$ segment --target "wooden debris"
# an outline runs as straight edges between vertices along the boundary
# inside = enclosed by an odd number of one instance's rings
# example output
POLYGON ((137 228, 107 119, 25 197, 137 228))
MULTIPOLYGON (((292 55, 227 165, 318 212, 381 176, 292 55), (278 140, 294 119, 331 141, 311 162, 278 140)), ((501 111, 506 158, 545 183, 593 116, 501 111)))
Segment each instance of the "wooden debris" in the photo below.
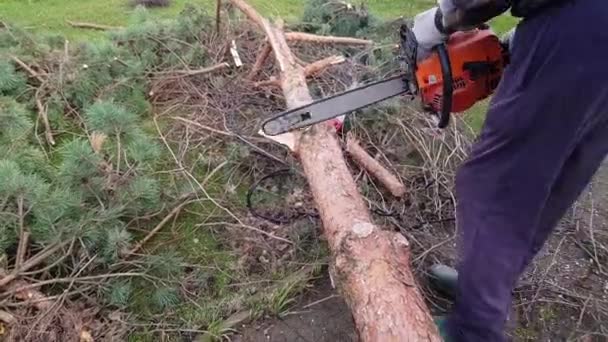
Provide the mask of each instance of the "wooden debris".
POLYGON ((388 170, 379 162, 368 154, 360 145, 356 138, 355 138, 350 134, 347 135, 346 150, 353 159, 359 165, 382 184, 385 188, 389 190, 394 197, 401 197, 405 195, 406 189, 403 183, 392 173, 388 170))

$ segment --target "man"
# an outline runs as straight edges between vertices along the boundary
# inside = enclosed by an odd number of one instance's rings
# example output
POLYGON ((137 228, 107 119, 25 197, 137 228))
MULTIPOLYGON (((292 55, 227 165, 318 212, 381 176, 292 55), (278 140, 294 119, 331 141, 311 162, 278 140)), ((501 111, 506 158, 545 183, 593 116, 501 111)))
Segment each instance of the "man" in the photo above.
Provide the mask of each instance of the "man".
MULTIPOLYGON (((461 236, 457 283, 455 291, 455 309, 447 321, 448 341, 505 341, 504 329, 512 298, 511 293, 519 277, 546 240, 558 222, 588 184, 608 153, 608 0, 439 0, 438 6, 417 16, 413 28, 423 54, 448 37, 450 33, 474 27, 510 9, 513 15, 523 18, 512 37, 510 63, 492 100, 483 129, 468 158, 458 172, 456 182, 458 223, 461 236)), ((442 265, 431 272, 441 281, 450 280, 449 269, 442 265)))

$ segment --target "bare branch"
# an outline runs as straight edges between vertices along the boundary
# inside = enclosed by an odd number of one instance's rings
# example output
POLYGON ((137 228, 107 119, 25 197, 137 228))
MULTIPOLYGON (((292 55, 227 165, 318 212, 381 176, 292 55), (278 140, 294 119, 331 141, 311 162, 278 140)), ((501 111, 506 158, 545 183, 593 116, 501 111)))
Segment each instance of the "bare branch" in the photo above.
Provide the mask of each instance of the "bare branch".
POLYGON ((310 64, 306 66, 304 71, 306 76, 309 77, 313 76, 323 71, 327 68, 331 66, 343 63, 347 60, 344 56, 334 55, 315 62, 310 64))
POLYGON ((265 43, 262 49, 260 54, 258 56, 254 65, 247 78, 249 81, 253 81, 262 68, 265 62, 272 51, 272 47, 267 43, 265 43))
POLYGON ((116 30, 123 29, 123 27, 121 26, 113 26, 100 24, 85 22, 79 22, 71 21, 67 20, 67 23, 71 26, 76 28, 80 28, 98 30, 116 30))
POLYGON ((349 134, 348 133, 346 146, 346 150, 357 163, 379 181, 390 191, 393 196, 398 197, 402 197, 406 192, 406 188, 400 180, 375 159, 368 154, 360 145, 356 138, 349 134))
POLYGON ((53 136, 49 120, 46 106, 43 105, 41 98, 41 89, 39 88, 36 93, 35 98, 37 108, 41 119, 45 128, 45 136, 47 141, 50 145, 54 146, 56 143, 53 136))
POLYGON ((18 58, 18 57, 11 55, 11 59, 22 68, 32 77, 37 79, 40 83, 44 83, 44 78, 25 63, 18 58))
POLYGON ((332 44, 357 45, 373 45, 373 41, 369 40, 347 37, 325 36, 318 35, 300 32, 289 32, 284 34, 288 41, 296 41, 317 43, 332 44))
POLYGON ((230 67, 229 63, 223 62, 210 67, 203 68, 194 70, 173 70, 160 72, 156 72, 155 75, 164 75, 168 74, 173 75, 180 77, 195 76, 209 73, 221 70, 230 67))

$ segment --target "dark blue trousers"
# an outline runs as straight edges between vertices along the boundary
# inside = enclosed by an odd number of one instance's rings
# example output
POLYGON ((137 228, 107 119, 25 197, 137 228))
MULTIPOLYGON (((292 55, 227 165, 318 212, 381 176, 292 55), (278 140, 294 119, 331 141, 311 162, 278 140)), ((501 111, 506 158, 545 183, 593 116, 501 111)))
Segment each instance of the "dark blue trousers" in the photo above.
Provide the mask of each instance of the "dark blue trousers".
POLYGON ((572 0, 558 8, 549 9, 520 23, 514 39, 511 62, 491 103, 483 129, 467 160, 458 172, 456 181, 458 226, 461 234, 458 295, 455 309, 448 322, 449 332, 455 341, 504 341, 505 322, 512 300, 512 290, 521 274, 544 243, 558 222, 588 184, 608 152, 608 10, 608 0, 572 0))

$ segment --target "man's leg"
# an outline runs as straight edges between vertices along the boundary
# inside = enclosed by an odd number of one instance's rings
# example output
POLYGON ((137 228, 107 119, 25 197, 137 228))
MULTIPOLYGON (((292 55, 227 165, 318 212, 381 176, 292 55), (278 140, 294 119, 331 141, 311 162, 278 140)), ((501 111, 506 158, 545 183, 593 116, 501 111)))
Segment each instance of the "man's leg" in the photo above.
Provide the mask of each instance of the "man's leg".
POLYGON ((586 188, 608 154, 608 125, 601 125, 584 137, 567 161, 562 170, 561 174, 553 187, 549 198, 542 213, 539 225, 533 238, 532 245, 527 259, 521 271, 525 269, 535 256, 542 248, 545 242, 551 233, 568 210, 586 188))
MULTIPOLYGON (((592 129, 607 116, 608 99, 604 83, 608 76, 607 72, 598 77, 595 73, 603 57, 593 56, 592 45, 579 39, 576 49, 563 42, 572 42, 589 28, 577 32, 591 14, 603 5, 589 0, 581 0, 571 7, 529 20, 520 26, 515 37, 512 61, 492 102, 480 139, 474 146, 469 159, 459 171, 456 182, 458 200, 457 215, 461 234, 458 290, 455 309, 449 320, 450 336, 457 341, 503 341, 505 321, 511 302, 511 292, 531 254, 535 241, 544 241, 550 229, 540 232, 541 221, 555 221, 570 199, 563 201, 552 200, 552 192, 559 192, 557 184, 562 175, 568 174, 569 160, 579 152, 578 146, 592 129), (561 202, 553 206, 552 201, 561 202)), ((574 185, 571 193, 580 192, 574 185)))

